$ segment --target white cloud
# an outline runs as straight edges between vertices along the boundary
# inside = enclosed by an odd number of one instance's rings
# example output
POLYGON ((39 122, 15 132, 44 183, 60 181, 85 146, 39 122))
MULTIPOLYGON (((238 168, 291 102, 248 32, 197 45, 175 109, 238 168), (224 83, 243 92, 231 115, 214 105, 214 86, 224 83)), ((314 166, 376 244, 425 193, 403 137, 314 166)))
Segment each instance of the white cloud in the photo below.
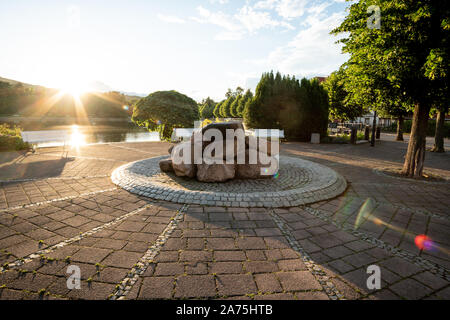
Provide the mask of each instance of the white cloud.
POLYGON ((192 17, 190 18, 196 22, 214 24, 226 30, 220 33, 214 38, 217 40, 239 40, 246 34, 252 34, 261 29, 271 27, 271 28, 278 27, 291 30, 295 28, 289 23, 285 21, 273 20, 269 12, 256 10, 249 5, 245 5, 239 9, 237 13, 233 15, 226 14, 220 11, 216 12, 213 12, 201 6, 197 7, 199 17, 192 17))
POLYGON ((226 4, 230 1, 228 0, 209 0, 210 3, 215 4, 217 3, 222 5, 225 4, 226 4))
POLYGON ((294 27, 288 23, 283 21, 276 21, 271 18, 270 13, 261 11, 256 11, 251 7, 246 5, 242 8, 239 11, 234 17, 241 22, 242 26, 246 28, 249 33, 253 33, 258 30, 262 28, 269 27, 277 27, 279 26, 290 29, 294 29, 294 27))
POLYGON ((347 57, 341 54, 341 46, 335 43, 337 39, 335 36, 329 34, 330 31, 341 23, 345 17, 345 13, 335 13, 324 18, 321 17, 317 14, 313 14, 307 17, 305 23, 307 27, 298 33, 287 45, 279 47, 272 51, 266 59, 254 61, 255 64, 267 70, 277 70, 283 73, 295 74, 309 77, 317 75, 326 75, 335 70, 346 61, 347 57))
POLYGON ((165 22, 170 23, 182 24, 186 21, 178 17, 171 15, 166 15, 159 13, 158 12, 157 17, 158 19, 165 22))
POLYGON ((309 0, 263 0, 256 3, 254 7, 259 9, 263 9, 274 10, 278 13, 278 15, 284 18, 289 20, 303 16, 306 10, 307 5, 309 0))

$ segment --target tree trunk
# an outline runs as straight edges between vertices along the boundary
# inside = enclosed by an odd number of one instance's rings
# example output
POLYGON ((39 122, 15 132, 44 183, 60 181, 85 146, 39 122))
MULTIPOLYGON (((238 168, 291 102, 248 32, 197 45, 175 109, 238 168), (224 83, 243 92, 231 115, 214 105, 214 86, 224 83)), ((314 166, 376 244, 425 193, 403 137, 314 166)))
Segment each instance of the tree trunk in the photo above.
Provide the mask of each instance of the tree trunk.
POLYGON ((397 123, 397 134, 396 141, 404 141, 403 135, 403 131, 404 119, 402 115, 401 114, 398 118, 397 123))
POLYGON ((441 153, 445 152, 444 145, 444 132, 443 132, 445 120, 445 111, 439 111, 437 115, 436 123, 435 138, 435 142, 433 147, 431 151, 433 152, 437 152, 441 153))
POLYGON ((425 157, 425 153, 427 126, 430 108, 428 105, 421 104, 417 103, 415 106, 408 149, 406 154, 402 172, 402 174, 411 177, 422 177, 425 157))

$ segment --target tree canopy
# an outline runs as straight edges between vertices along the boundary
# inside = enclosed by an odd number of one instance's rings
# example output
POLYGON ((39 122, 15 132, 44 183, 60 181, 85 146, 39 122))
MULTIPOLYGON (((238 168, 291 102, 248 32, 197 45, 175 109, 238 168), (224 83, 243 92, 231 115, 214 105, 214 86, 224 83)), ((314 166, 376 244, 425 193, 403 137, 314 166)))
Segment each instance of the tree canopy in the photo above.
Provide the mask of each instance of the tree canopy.
POLYGON ((198 108, 197 103, 189 97, 176 91, 159 91, 153 93, 146 97, 141 99, 135 104, 132 119, 136 123, 140 126, 144 126, 151 131, 159 131, 162 139, 170 139, 174 127, 185 128, 194 126, 194 121, 199 120, 198 108))
POLYGON ((348 89, 352 94, 352 100, 391 114, 393 108, 403 108, 414 109, 413 127, 403 170, 404 175, 418 176, 422 174, 425 151, 425 135, 429 111, 433 105, 449 104, 448 86, 449 78, 450 18, 448 1, 420 0, 411 1, 397 0, 361 0, 350 6, 348 15, 339 27, 332 31, 336 34, 345 33, 344 39, 340 40, 344 45, 343 52, 350 54, 350 58, 347 63, 348 89), (372 5, 379 6, 381 14, 381 28, 369 28, 367 22, 369 17, 368 8, 372 5))
POLYGON ((312 133, 318 133, 322 136, 326 135, 328 119, 328 99, 327 92, 317 80, 311 80, 303 79, 299 81, 295 77, 283 76, 279 73, 270 72, 263 74, 256 88, 255 96, 246 103, 244 111, 244 120, 247 127, 253 128, 276 129, 283 129, 286 137, 302 140, 309 140, 312 133))

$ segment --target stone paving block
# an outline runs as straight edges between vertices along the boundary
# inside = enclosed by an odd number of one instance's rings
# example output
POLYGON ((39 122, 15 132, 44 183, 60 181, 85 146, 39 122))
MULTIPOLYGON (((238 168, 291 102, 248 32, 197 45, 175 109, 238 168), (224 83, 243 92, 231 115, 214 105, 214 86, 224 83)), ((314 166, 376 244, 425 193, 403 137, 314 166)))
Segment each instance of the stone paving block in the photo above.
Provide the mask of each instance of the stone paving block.
POLYGON ((131 268, 134 264, 138 262, 142 255, 141 253, 130 252, 120 251, 119 251, 111 253, 106 259, 104 259, 101 263, 107 266, 109 266, 121 268, 131 268))
POLYGON ((93 248, 83 247, 72 256, 71 260, 77 262, 93 263, 93 264, 102 262, 104 258, 108 256, 112 251, 112 250, 97 248, 93 248))
POLYGON ((296 299, 294 295, 289 293, 274 293, 276 294, 272 294, 258 295, 254 297, 254 300, 296 300, 296 299))
POLYGON ((180 298, 208 297, 212 297, 216 296, 216 293, 214 277, 210 275, 202 275, 200 276, 182 276, 176 279, 175 297, 180 298))
POLYGON ((180 254, 180 261, 193 262, 199 262, 212 261, 212 253, 209 251, 201 250, 185 250, 187 251, 182 251, 180 254))
POLYGON ((322 288, 319 283, 309 271, 293 271, 289 272, 280 272, 276 274, 281 283, 284 290, 291 291, 296 291, 317 290, 321 290, 322 288))
POLYGON ((244 267, 248 272, 255 273, 260 273, 275 272, 279 270, 279 269, 276 263, 272 261, 247 261, 245 262, 244 263, 244 267))
POLYGON ((232 295, 238 295, 253 294, 257 293, 257 288, 252 276, 248 274, 243 274, 239 275, 218 275, 216 278, 216 282, 218 290, 219 295, 231 296, 232 295))
POLYGON ((267 247, 263 239, 256 237, 248 237, 244 238, 241 238, 237 239, 237 245, 240 249, 244 249, 246 250, 251 249, 255 250, 256 249, 266 249, 267 247))
POLYGON ((276 274, 270 273, 263 273, 261 274, 256 274, 255 276, 255 280, 259 291, 260 291, 264 293, 268 292, 269 293, 282 292, 283 290, 278 280, 275 275, 276 274))
POLYGON ((139 294, 138 299, 171 299, 174 288, 175 279, 172 277, 145 277, 142 283, 139 294))
POLYGON ((330 300, 330 298, 323 292, 298 292, 294 295, 296 295, 298 300, 330 300))
POLYGON ((103 300, 107 299, 110 294, 114 291, 115 285, 101 282, 96 282, 94 281, 90 283, 82 282, 81 289, 79 290, 75 289, 68 291, 70 292, 66 295, 70 298, 74 299, 95 300, 103 300))
POLYGON ((214 259, 217 261, 245 261, 246 259, 245 253, 242 251, 214 251, 214 259))
POLYGON ((241 262, 214 262, 209 264, 209 273, 214 274, 235 274, 242 273, 243 270, 241 262))
POLYGON ((154 274, 156 276, 173 276, 180 275, 184 273, 184 264, 180 263, 161 263, 163 262, 156 264, 156 268, 154 274))
POLYGON ((426 285, 434 290, 436 290, 441 289, 449 284, 448 282, 436 275, 428 271, 423 272, 413 277, 416 280, 426 285))
POLYGON ((306 266, 301 259, 291 259, 289 260, 279 260, 278 262, 278 266, 281 271, 289 271, 306 270, 306 266))
POLYGON ((386 267, 386 268, 402 277, 407 277, 412 275, 418 273, 423 270, 423 269, 409 262, 403 260, 397 257, 392 258, 382 262, 380 267, 386 267))
POLYGON ((415 300, 420 299, 431 293, 433 290, 425 286, 419 282, 413 279, 405 279, 389 287, 390 290, 401 297, 407 299, 415 300))
POLYGON ((237 249, 235 244, 235 240, 232 238, 208 238, 207 241, 207 247, 214 250, 230 250, 237 249))

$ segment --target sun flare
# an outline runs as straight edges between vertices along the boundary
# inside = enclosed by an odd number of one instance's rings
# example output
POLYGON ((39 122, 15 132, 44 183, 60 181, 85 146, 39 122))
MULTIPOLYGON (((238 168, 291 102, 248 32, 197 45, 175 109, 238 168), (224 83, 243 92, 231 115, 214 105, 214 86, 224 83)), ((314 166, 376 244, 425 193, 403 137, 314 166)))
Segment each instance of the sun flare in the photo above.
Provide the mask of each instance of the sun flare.
POLYGON ((89 88, 85 85, 84 85, 82 81, 67 81, 67 82, 60 86, 60 91, 65 94, 69 94, 73 96, 74 98, 78 98, 89 91, 89 88))

